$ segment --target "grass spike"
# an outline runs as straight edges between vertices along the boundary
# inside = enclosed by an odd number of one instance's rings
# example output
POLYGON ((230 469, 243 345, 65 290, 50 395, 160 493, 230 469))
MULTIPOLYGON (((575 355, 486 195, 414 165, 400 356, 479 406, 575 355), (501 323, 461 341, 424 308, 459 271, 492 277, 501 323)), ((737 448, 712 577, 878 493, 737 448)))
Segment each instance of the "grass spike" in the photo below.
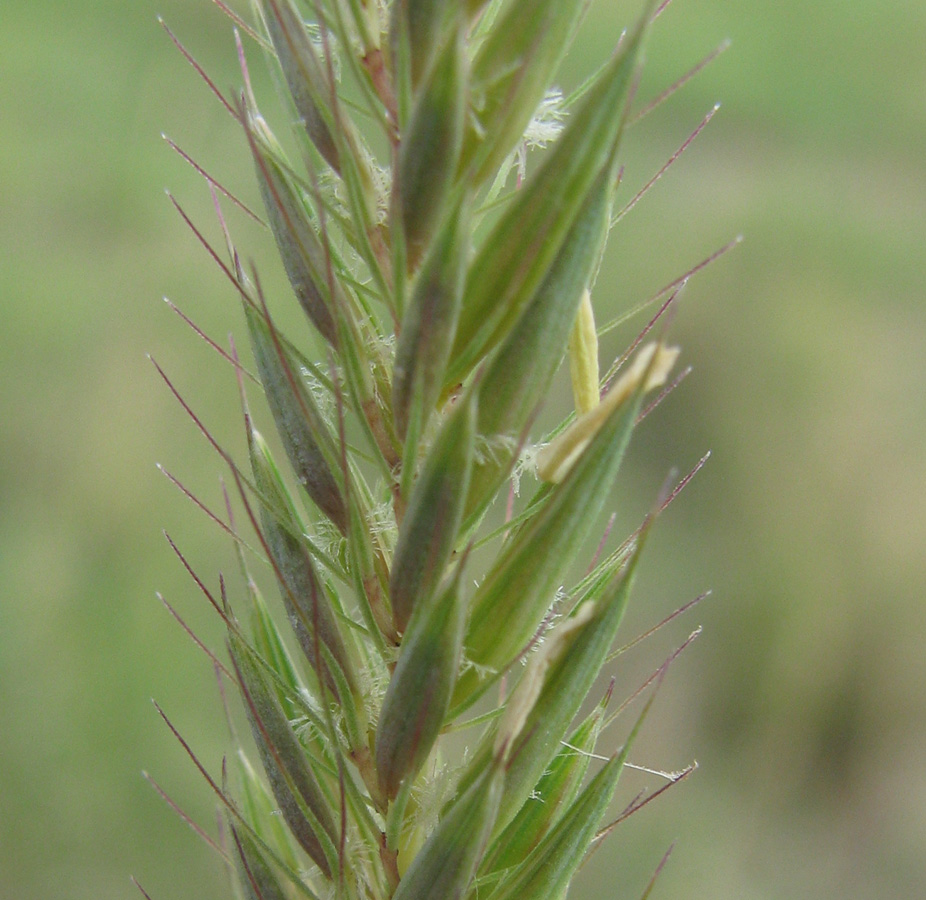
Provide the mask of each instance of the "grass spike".
POLYGON ((224 93, 167 25, 168 37, 238 125, 265 210, 258 214, 171 139, 164 140, 207 182, 222 238, 213 244, 173 194, 170 202, 227 281, 250 343, 251 360, 219 345, 171 302, 171 309, 230 366, 239 390, 249 465, 243 466, 159 366, 156 371, 232 473, 221 517, 172 474, 164 473, 233 543, 241 586, 220 577, 218 594, 209 588, 169 537, 174 552, 224 623, 229 664, 195 636, 172 605, 164 605, 210 658, 221 693, 233 679, 263 766, 252 766, 229 717, 234 752, 218 783, 162 711, 158 710, 218 799, 221 840, 212 839, 245 900, 563 900, 578 868, 615 826, 694 770, 666 774, 669 783, 635 798, 611 824, 600 824, 633 740, 671 661, 693 642, 697 630, 639 687, 622 686, 623 703, 610 710, 614 681, 590 714, 580 712, 607 664, 697 603, 691 602, 621 647, 618 632, 652 524, 704 464, 707 454, 681 480, 673 473, 638 530, 616 537, 615 487, 632 436, 691 372, 667 341, 682 285, 738 243, 723 246, 645 300, 621 296, 622 308, 604 311, 601 261, 611 229, 634 227, 628 215, 706 127, 716 107, 615 213, 628 131, 714 59, 723 45, 637 110, 644 40, 669 3, 647 0, 609 57, 565 98, 558 83, 560 65, 590 8, 589 0, 252 0, 250 21, 223 0, 213 0, 233 29, 242 85, 224 93), (234 204, 276 242, 279 258, 253 264, 232 238, 226 203, 234 204), (601 751, 603 730, 643 691, 651 693, 621 752, 601 751), (609 366, 600 361, 599 339, 645 309, 649 320, 609 366), (254 40, 275 77, 283 111, 273 111, 244 48, 254 40), (570 368, 575 408, 554 410, 555 379, 570 368), (300 312, 315 334, 294 337, 286 323, 300 312), (464 731, 474 750, 462 757, 448 735, 464 731), (281 614, 264 596, 266 579, 278 586, 281 614), (262 407, 251 416, 245 385, 262 407), (255 422, 267 419, 277 432, 261 434, 255 422), (264 270, 282 264, 282 281, 264 270))

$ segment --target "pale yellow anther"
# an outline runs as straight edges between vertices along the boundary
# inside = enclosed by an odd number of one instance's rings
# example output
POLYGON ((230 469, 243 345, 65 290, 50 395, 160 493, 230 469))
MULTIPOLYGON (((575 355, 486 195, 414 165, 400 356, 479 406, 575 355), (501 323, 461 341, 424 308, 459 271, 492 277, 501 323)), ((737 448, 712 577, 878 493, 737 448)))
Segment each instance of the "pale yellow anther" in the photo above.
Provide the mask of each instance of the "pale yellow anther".
POLYGON ((554 483, 562 481, 591 440, 615 410, 619 407, 643 385, 643 390, 648 391, 663 385, 679 353, 679 348, 651 343, 640 350, 627 370, 613 385, 597 406, 582 415, 563 433, 540 451, 537 457, 537 474, 543 480, 554 483))
POLYGON ((576 413, 581 416, 599 404, 599 367, 597 334, 593 309, 589 291, 585 288, 577 313, 568 344, 569 366, 576 413))

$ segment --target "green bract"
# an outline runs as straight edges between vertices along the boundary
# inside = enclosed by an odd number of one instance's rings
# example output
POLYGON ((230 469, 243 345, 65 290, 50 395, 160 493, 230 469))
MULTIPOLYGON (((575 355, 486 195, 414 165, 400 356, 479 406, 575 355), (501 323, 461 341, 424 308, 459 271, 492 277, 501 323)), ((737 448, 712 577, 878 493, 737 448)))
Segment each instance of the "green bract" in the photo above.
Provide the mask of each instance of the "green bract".
POLYGON ((657 0, 649 0, 622 39, 614 22, 614 52, 567 101, 555 92, 561 64, 589 8, 585 0, 252 0, 253 24, 236 18, 244 90, 224 103, 238 122, 286 279, 266 278, 234 245, 234 223, 219 215, 227 261, 194 229, 232 284, 251 355, 241 360, 235 342, 224 355, 240 385, 248 458, 241 464, 206 431, 232 473, 227 530, 234 536, 246 587, 223 582, 218 598, 197 578, 227 628, 228 663, 214 662, 240 694, 260 766, 248 764, 244 743, 216 790, 225 809, 224 852, 247 900, 562 900, 612 800, 635 726, 619 752, 605 728, 612 689, 590 714, 586 705, 611 655, 653 514, 625 541, 594 554, 628 446, 654 392, 667 384, 677 355, 658 331, 600 382, 594 292, 622 167, 621 146, 657 0), (281 125, 262 113, 247 65, 264 53, 285 99, 281 125), (556 376, 569 369, 577 404, 546 434, 556 376), (552 96, 562 125, 536 157, 533 136, 552 96), (309 332, 291 333, 279 285, 288 283, 309 332))
POLYGON ((394 798, 404 780, 417 774, 430 752, 446 717, 461 659, 465 610, 460 593, 459 579, 455 578, 446 589, 431 597, 422 598, 403 636, 400 656, 381 708, 376 737, 376 759, 381 785, 387 797, 394 798))
POLYGON ((400 525, 391 569, 390 592, 394 620, 399 631, 404 630, 415 606, 427 599, 444 574, 457 541, 464 503, 467 494, 474 443, 476 404, 474 395, 469 394, 445 422, 415 483, 400 525))
POLYGON ((305 753, 252 654, 235 636, 230 635, 229 648, 245 701, 250 722, 267 776, 283 816, 300 845, 329 878, 333 870, 334 846, 336 835, 333 812, 328 806, 305 753))
POLYGON ((623 43, 569 119, 565 129, 541 165, 514 196, 476 256, 467 279, 465 303, 461 314, 448 380, 452 383, 465 377, 479 360, 508 333, 547 275, 570 230, 583 208, 603 189, 597 180, 612 169, 626 114, 626 99, 639 65, 639 55, 646 26, 645 16, 623 43))
POLYGON ((461 147, 466 108, 466 57, 462 20, 448 38, 415 95, 405 136, 399 147, 395 181, 393 187, 400 223, 403 229, 409 266, 414 266, 419 260, 446 206, 445 202, 452 183, 461 147))

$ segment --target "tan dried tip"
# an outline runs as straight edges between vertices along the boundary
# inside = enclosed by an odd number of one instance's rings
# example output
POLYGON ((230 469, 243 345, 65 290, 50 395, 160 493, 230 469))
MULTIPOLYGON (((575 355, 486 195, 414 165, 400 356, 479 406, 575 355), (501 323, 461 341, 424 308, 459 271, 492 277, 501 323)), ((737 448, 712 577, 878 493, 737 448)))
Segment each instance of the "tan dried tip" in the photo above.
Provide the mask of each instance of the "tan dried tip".
POLYGON ((598 405, 582 415, 563 433, 539 452, 537 459, 537 474, 543 480, 557 484, 563 480, 586 447, 613 412, 617 409, 643 385, 643 390, 647 391, 663 385, 679 354, 679 347, 668 347, 662 344, 650 343, 641 348, 629 368, 615 383, 598 405))
POLYGON ((545 635, 544 640, 530 657, 526 669, 506 705, 496 733, 494 748, 495 756, 505 758, 510 751, 516 738, 523 728, 528 716, 537 700, 543 687, 547 671, 563 654, 571 642, 572 636, 591 619, 595 611, 595 604, 587 601, 569 618, 545 635))

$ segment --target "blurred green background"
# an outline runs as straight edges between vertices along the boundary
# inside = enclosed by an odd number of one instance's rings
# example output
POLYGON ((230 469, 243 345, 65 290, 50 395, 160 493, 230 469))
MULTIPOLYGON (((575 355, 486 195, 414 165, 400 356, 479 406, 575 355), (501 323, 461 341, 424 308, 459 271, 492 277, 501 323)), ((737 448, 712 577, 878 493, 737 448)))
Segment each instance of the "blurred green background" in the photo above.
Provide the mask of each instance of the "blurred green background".
MULTIPOLYGON (((634 758, 639 764, 676 769, 697 757, 700 771, 621 827, 582 875, 576 897, 636 898, 669 843, 678 842, 653 897, 906 899, 926 892, 926 305, 926 5, 919 1, 675 0, 654 30, 641 97, 651 97, 728 36, 733 48, 627 136, 627 191, 646 180, 719 99, 724 105, 703 136, 614 232, 595 302, 616 311, 641 299, 738 234, 746 240, 687 286, 673 330, 695 372, 642 429, 616 495, 621 526, 632 527, 673 465, 686 470, 709 448, 713 458, 659 524, 625 635, 631 636, 708 587, 714 595, 618 669, 621 693, 700 623, 705 632, 674 668, 634 758)), ((209 0, 5 1, 0 22, 0 585, 0 896, 7 900, 133 898, 132 872, 156 899, 230 896, 220 864, 141 777, 146 769, 207 829, 214 829, 214 800, 148 702, 155 696, 216 773, 228 738, 211 668, 153 596, 159 589, 214 646, 220 631, 159 533, 166 526, 204 574, 234 567, 229 544, 154 468, 159 461, 218 507, 220 463, 172 400, 144 355, 155 355, 220 435, 240 447, 235 388, 228 372, 159 299, 165 293, 219 339, 238 324, 235 298, 177 218, 161 190, 167 185, 216 238, 204 183, 158 137, 163 129, 248 200, 254 200, 250 169, 236 128, 156 25, 160 12, 226 90, 239 83, 229 26, 209 0)), ((597 2, 565 78, 585 74, 633 14, 634 2, 597 2)), ((271 280, 280 276, 267 240, 234 215, 233 229, 271 280)), ((652 779, 633 775, 622 790, 624 802, 652 779)), ((606 342, 612 354, 633 334, 629 327, 606 342)))

